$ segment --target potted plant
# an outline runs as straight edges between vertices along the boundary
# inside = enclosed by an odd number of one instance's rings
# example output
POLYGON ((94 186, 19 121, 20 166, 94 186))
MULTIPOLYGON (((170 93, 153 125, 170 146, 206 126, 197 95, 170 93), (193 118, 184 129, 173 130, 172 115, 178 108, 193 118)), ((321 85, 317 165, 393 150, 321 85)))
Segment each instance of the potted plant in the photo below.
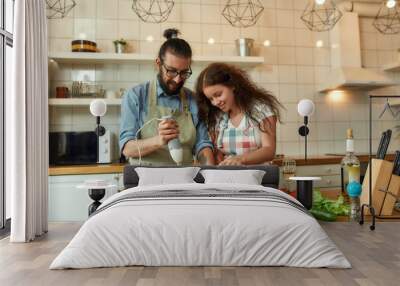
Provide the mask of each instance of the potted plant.
POLYGON ((118 53, 124 53, 126 48, 127 44, 126 40, 125 40, 122 38, 118 40, 114 40, 113 42, 115 47, 115 52, 118 53))

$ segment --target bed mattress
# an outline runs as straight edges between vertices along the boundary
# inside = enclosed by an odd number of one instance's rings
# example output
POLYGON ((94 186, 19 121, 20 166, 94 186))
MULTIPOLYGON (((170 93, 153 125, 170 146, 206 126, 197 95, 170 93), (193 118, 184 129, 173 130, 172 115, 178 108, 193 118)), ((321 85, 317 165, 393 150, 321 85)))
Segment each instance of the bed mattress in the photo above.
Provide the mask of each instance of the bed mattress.
POLYGON ((156 186, 146 186, 131 188, 108 198, 84 224, 72 240, 50 265, 50 269, 112 267, 138 265, 151 266, 277 266, 351 268, 350 263, 332 241, 318 223, 297 200, 276 189, 253 185, 227 184, 200 184, 194 183, 156 186))

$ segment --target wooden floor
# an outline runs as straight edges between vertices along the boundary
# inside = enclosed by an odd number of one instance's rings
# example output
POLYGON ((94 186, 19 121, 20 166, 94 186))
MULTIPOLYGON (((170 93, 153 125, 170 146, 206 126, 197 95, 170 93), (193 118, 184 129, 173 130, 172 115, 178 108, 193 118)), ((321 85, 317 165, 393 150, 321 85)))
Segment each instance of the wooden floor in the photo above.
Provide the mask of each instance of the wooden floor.
POLYGON ((324 229, 352 263, 353 268, 348 270, 334 269, 311 269, 280 267, 131 267, 76 270, 48 270, 49 264, 75 234, 80 225, 71 223, 57 224, 51 224, 49 233, 37 241, 27 244, 10 244, 7 238, 0 241, 0 286, 35 285, 66 285, 70 286, 81 285, 133 285, 142 286, 165 285, 169 286, 190 285, 225 285, 229 286, 240 285, 258 286, 265 285, 347 285, 380 285, 385 286, 400 285, 400 222, 389 222, 379 223, 375 231, 370 231, 368 225, 360 226, 356 224, 340 222, 333 223, 323 223, 324 229))

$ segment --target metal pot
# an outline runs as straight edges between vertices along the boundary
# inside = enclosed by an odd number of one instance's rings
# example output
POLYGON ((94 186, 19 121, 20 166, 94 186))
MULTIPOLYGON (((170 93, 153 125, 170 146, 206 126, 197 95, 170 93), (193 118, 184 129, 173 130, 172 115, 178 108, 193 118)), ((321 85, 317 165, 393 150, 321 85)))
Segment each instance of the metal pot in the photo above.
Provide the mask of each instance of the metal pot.
POLYGON ((115 52, 118 53, 123 53, 125 52, 126 44, 116 43, 115 44, 115 52))
POLYGON ((236 43, 236 45, 239 56, 245 57, 246 56, 251 56, 251 52, 253 47, 254 39, 248 38, 240 38, 235 41, 236 43))

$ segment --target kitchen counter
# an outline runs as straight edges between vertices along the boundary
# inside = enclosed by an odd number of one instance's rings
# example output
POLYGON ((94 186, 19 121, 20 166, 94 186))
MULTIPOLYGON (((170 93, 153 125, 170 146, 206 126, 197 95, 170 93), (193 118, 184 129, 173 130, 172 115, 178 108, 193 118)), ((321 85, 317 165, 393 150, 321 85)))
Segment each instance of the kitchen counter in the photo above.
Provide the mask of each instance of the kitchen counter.
POLYGON ((49 166, 49 176, 68 175, 74 175, 97 174, 121 173, 122 173, 125 164, 121 163, 113 163, 109 164, 102 164, 84 165, 80 165, 58 166, 49 166))
MULTIPOLYGON (((100 174, 115 173, 122 173, 125 164, 121 163, 114 163, 110 164, 81 165, 65 166, 49 166, 49 176, 68 175, 100 174)), ((304 156, 295 156, 293 157, 289 156, 286 158, 296 159, 296 166, 308 166, 319 165, 336 164, 340 164, 341 160, 343 156, 339 155, 321 155, 317 156, 309 156, 307 161, 304 160, 304 156)), ((369 159, 368 154, 359 154, 357 156, 362 163, 367 163, 369 159)), ((275 164, 281 166, 282 164, 283 157, 278 157, 272 161, 275 164)), ((386 160, 394 161, 394 154, 389 154, 386 156, 386 160)))

